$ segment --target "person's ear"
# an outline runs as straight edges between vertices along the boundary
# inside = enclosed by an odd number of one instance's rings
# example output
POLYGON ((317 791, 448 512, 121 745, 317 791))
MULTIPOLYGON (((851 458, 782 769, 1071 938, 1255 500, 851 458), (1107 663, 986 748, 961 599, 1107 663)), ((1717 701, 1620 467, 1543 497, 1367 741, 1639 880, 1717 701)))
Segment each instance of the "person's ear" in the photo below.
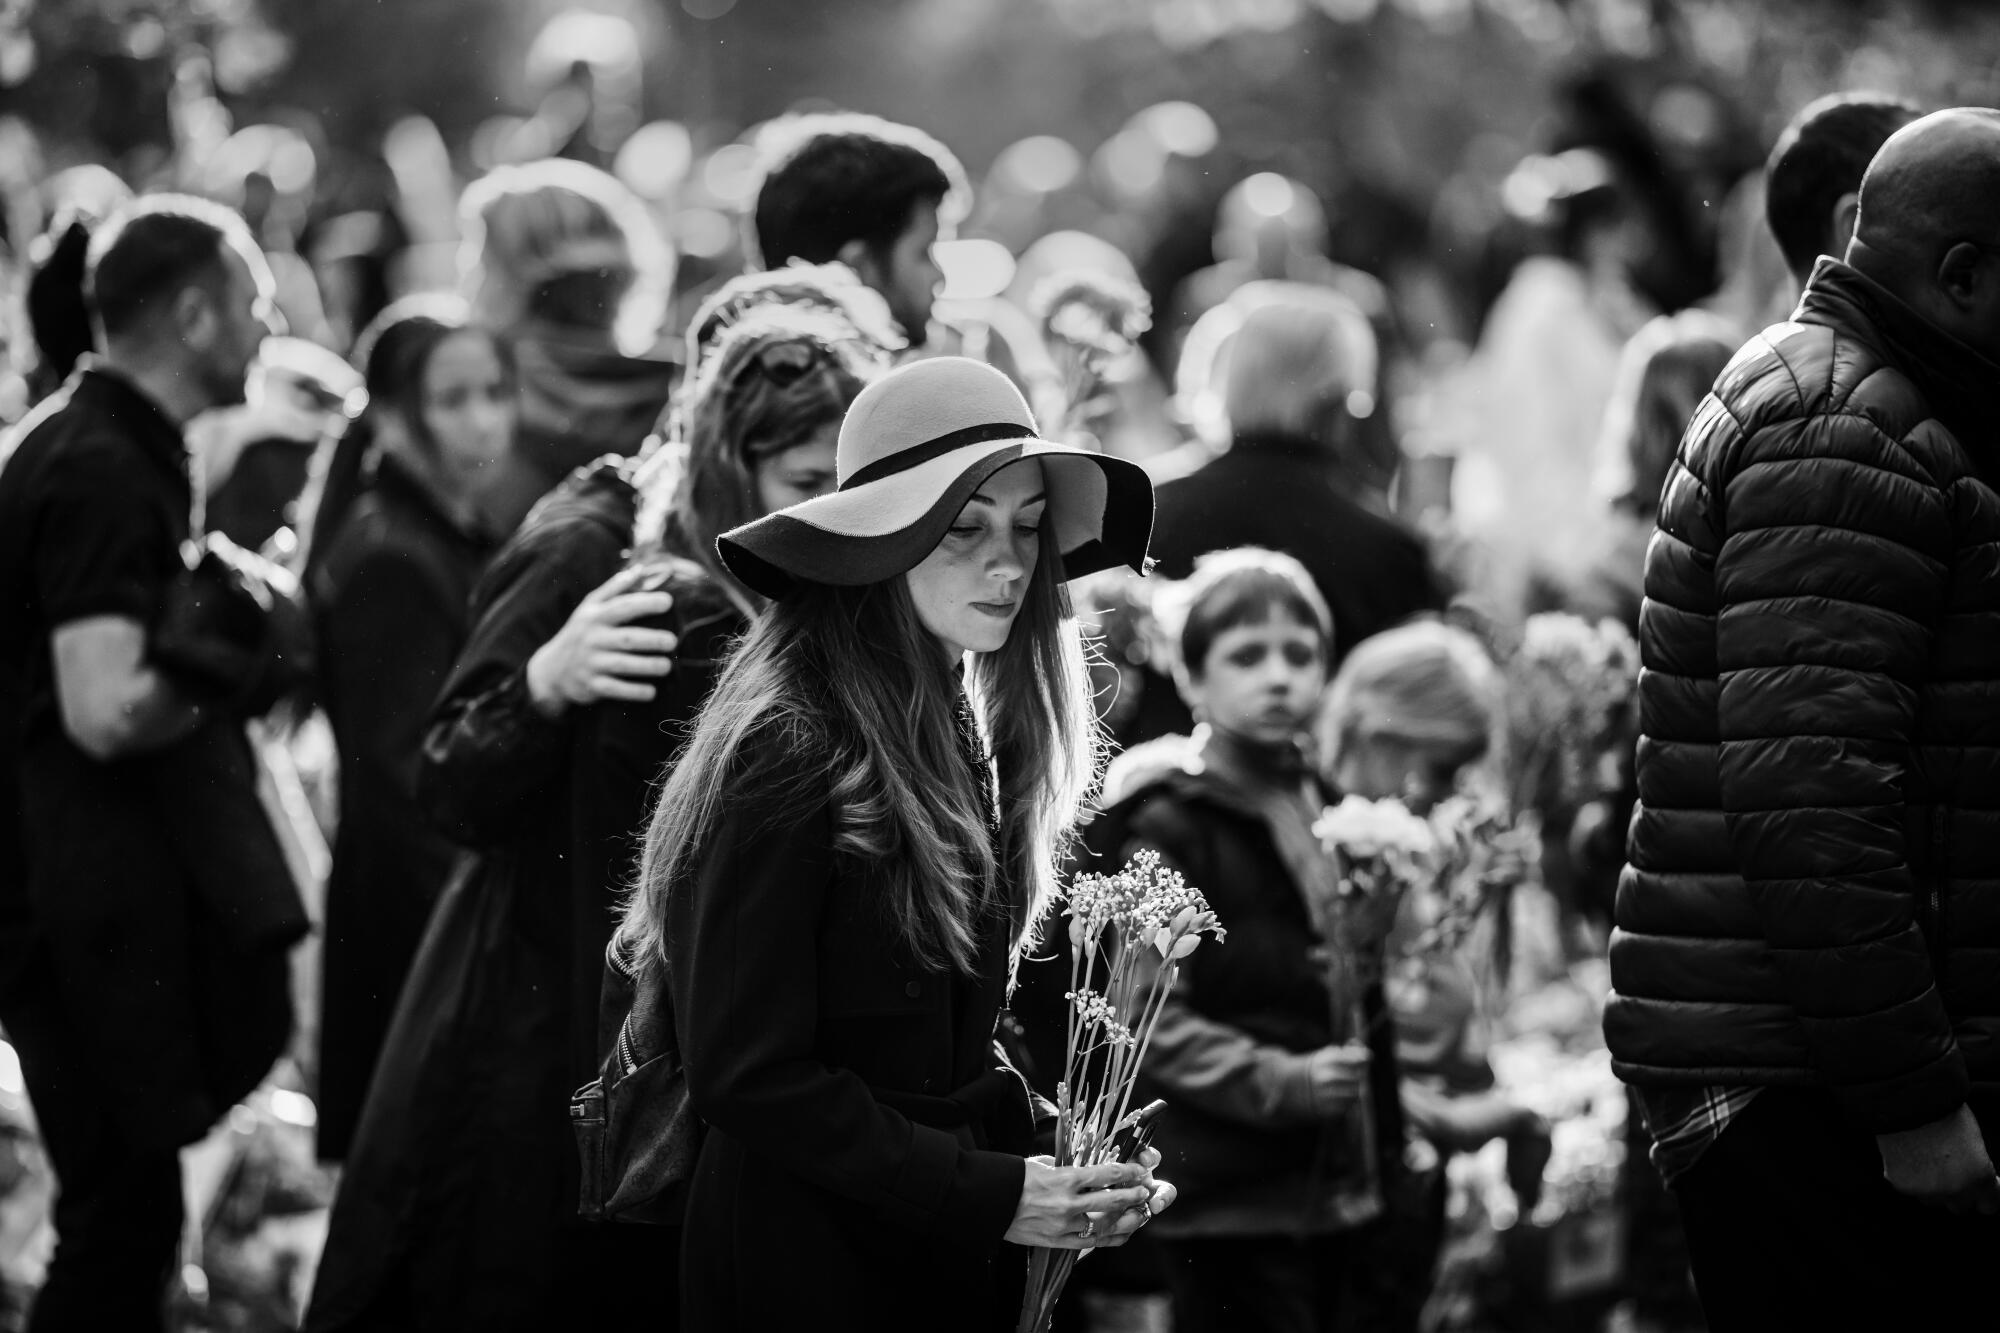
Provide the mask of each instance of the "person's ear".
POLYGON ((180 289, 172 298, 171 310, 172 322, 182 344, 192 350, 204 351, 214 343, 218 329, 218 314, 212 294, 201 285, 195 284, 180 289))
POLYGON ((842 245, 834 257, 854 272, 864 285, 879 291, 885 287, 888 276, 873 249, 864 240, 854 239, 842 245))
POLYGON ((1952 304, 1962 310, 1970 310, 1981 302, 1986 268, 1980 247, 1967 242, 1961 242, 1951 246, 1941 259, 1936 273, 1938 289, 1952 304))
POLYGON ((1829 255, 1844 259, 1854 235, 1858 216, 1858 192, 1851 191, 1842 195, 1835 203, 1830 215, 1829 246, 1823 252, 1829 255))
POLYGON ((1203 708, 1201 682, 1177 656, 1171 664, 1171 675, 1181 699, 1198 721, 1204 720, 1202 716, 1203 708))

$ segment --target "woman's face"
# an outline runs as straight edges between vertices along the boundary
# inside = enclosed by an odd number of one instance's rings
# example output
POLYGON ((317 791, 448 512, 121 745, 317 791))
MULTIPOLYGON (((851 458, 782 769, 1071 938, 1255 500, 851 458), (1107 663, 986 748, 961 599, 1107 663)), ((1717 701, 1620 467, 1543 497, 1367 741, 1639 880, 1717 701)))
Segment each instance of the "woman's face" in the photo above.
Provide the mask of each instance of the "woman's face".
POLYGON ((1324 645, 1318 630, 1277 609, 1259 623, 1239 625, 1220 632, 1211 643, 1197 675, 1192 673, 1182 689, 1188 704, 1204 722, 1220 731, 1258 744, 1277 745, 1293 741, 1308 727, 1326 680, 1324 645))
POLYGON ((1470 761, 1467 742, 1451 740, 1411 738, 1377 734, 1361 736, 1343 749, 1331 775, 1335 786, 1343 793, 1372 800, 1399 799, 1416 814, 1424 815, 1455 789, 1460 770, 1470 761))
POLYGON ((423 424, 446 466, 462 473, 488 468, 503 459, 511 443, 515 420, 515 403, 510 378, 491 338, 480 331, 462 330, 447 337, 432 354, 424 371, 422 391, 423 424))
POLYGON ((839 421, 831 421, 806 441, 763 458, 753 466, 753 482, 761 516, 831 492, 836 484, 836 455, 839 421))
POLYGON ((954 660, 968 652, 993 652, 1005 644, 1036 567, 1046 499, 1041 464, 1031 459, 1002 468, 972 495, 934 551, 906 576, 918 617, 954 660))

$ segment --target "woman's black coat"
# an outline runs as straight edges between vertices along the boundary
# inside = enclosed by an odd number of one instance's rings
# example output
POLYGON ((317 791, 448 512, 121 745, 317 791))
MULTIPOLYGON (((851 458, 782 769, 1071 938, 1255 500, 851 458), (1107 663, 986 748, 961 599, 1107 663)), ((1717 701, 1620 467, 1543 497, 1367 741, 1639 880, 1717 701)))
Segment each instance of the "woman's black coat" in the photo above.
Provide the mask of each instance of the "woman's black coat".
MULTIPOLYGON (((613 1293, 593 1267, 610 1251, 573 1222, 575 1154, 567 1123, 571 976, 568 790, 572 718, 546 719, 532 707, 525 682, 526 661, 561 628, 582 598, 620 568, 631 540, 635 500, 623 466, 608 462, 580 471, 544 501, 494 560, 474 596, 471 635, 433 713, 418 777, 418 799, 435 823, 479 853, 441 899, 413 966, 347 1162, 306 1324, 309 1329, 537 1330, 593 1322, 594 1303, 613 1293)), ((622 1228, 624 1247, 665 1244, 644 1228, 622 1228)))
POLYGON ((785 746, 756 745, 729 785, 720 826, 668 913, 668 977, 693 1103, 708 1127, 690 1194, 682 1259, 684 1327, 691 1333, 797 1328, 907 1330, 1011 1328, 1018 1313, 1022 1251, 1002 1242, 1020 1197, 1034 1127, 1027 1087, 999 1055, 992 1037, 1009 981, 1009 931, 1000 919, 984 931, 975 978, 916 965, 882 909, 882 885, 869 867, 836 853, 826 779, 785 746))
POLYGON ((402 983, 459 848, 423 822, 413 794, 425 718, 466 637, 471 591, 492 544, 457 525, 397 463, 384 458, 370 487, 334 535, 309 587, 319 640, 320 690, 339 747, 339 818, 327 895, 317 1148, 324 1159, 344 1158, 402 983))

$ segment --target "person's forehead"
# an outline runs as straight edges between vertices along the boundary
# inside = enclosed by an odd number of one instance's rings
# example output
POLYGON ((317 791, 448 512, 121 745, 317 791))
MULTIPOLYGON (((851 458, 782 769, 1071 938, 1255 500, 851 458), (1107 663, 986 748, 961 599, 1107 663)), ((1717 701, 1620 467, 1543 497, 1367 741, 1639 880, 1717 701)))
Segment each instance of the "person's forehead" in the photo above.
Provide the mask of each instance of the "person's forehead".
POLYGON ((1320 636, 1317 627, 1302 619, 1288 608, 1274 601, 1255 614, 1234 622, 1217 633, 1217 642, 1232 636, 1246 637, 1307 638, 1317 642, 1320 636))

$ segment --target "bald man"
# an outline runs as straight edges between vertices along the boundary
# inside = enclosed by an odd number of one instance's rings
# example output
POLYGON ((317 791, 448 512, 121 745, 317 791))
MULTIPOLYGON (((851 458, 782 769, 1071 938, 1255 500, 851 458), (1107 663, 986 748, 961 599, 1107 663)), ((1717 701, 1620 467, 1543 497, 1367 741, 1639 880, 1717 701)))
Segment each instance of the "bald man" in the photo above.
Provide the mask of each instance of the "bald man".
POLYGON ((2000 1184, 1986 1143, 2000 1130, 2000 493, 2000 111, 1959 108, 1918 119, 1888 139, 1866 172, 1846 260, 1819 259, 1793 320, 1766 330, 1737 354, 1691 423, 1663 493, 1644 581, 1639 794, 1617 906, 1606 1034, 1618 1073, 1633 1086, 1656 1142, 1653 1158, 1680 1198, 1698 1288, 1713 1329, 1960 1327, 1972 1308, 2000 1320, 1990 1265, 2000 1258, 2000 1184))

